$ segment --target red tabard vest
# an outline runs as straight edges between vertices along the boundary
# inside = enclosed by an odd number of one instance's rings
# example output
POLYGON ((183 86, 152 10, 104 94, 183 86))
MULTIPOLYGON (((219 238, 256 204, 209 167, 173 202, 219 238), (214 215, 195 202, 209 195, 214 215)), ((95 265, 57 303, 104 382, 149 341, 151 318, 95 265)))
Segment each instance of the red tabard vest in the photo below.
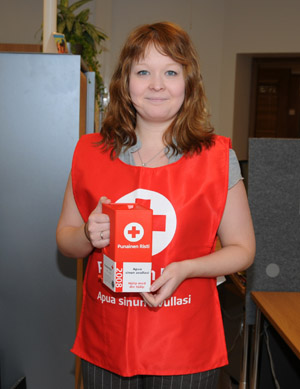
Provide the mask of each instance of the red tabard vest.
MULTIPOLYGON (((174 293, 160 308, 148 308, 138 293, 114 293, 99 280, 99 268, 102 256, 101 250, 94 250, 89 258, 84 282, 83 301, 80 323, 72 352, 84 359, 94 364, 123 376, 129 376, 141 374, 154 375, 176 375, 195 373, 227 365, 227 354, 222 320, 215 278, 195 278, 185 280, 174 293)), ((203 256, 214 251, 217 231, 224 209, 228 188, 229 152, 230 142, 228 138, 216 136, 215 145, 192 157, 183 157, 177 162, 159 168, 148 168, 127 165, 118 159, 113 161, 94 144, 101 140, 99 134, 84 135, 79 141, 73 157, 72 174, 73 190, 76 203, 84 221, 95 208, 101 196, 106 196, 113 202, 123 202, 146 201, 158 221, 156 232, 154 221, 152 279, 156 279, 169 263, 203 256)))

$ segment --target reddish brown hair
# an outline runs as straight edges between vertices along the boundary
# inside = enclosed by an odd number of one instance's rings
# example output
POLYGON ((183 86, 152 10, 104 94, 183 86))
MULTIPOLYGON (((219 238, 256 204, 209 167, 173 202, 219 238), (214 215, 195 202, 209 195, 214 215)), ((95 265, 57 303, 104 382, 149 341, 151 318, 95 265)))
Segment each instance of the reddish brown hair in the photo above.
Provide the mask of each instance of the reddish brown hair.
POLYGON ((101 131, 103 138, 101 144, 105 150, 112 148, 111 156, 117 157, 120 153, 123 146, 130 147, 137 142, 135 130, 136 122, 136 111, 132 103, 129 93, 129 80, 132 64, 139 61, 145 54, 146 50, 152 43, 160 53, 168 56, 183 66, 185 79, 185 96, 183 104, 172 123, 165 132, 163 138, 164 143, 176 153, 190 154, 195 153, 200 153, 203 147, 210 147, 213 142, 213 128, 210 123, 197 53, 187 33, 177 25, 167 22, 160 22, 139 27, 131 32, 121 52, 118 63, 110 84, 110 101, 107 108, 101 131))

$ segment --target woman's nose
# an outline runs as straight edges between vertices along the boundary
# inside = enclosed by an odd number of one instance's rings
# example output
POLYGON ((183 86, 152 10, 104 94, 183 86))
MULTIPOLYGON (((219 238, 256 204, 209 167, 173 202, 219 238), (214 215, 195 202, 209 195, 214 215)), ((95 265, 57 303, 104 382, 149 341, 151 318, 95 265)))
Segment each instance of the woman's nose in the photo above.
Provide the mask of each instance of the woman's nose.
POLYGON ((164 89, 164 82, 161 76, 159 75, 152 75, 150 82, 150 83, 149 87, 154 90, 158 91, 162 89, 164 89))

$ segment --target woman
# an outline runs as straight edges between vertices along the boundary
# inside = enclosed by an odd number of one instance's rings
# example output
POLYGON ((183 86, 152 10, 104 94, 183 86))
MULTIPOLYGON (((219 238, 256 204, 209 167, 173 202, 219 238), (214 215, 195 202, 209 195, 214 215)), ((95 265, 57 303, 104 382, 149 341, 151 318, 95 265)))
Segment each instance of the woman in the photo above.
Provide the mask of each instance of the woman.
POLYGON ((126 41, 110 85, 110 102, 100 134, 93 134, 82 137, 75 150, 71 174, 69 178, 57 231, 58 247, 64 255, 72 257, 89 257, 84 284, 83 306, 79 328, 72 351, 82 358, 85 389, 114 387, 147 388, 216 388, 219 367, 228 363, 215 277, 246 269, 253 262, 255 250, 254 233, 246 195, 235 155, 231 149, 229 139, 215 135, 209 121, 197 54, 186 32, 172 23, 157 23, 140 27, 133 31, 126 41), (110 225, 108 216, 102 213, 102 203, 145 201, 164 222, 163 226, 153 232, 153 241, 158 244, 153 256, 153 281, 150 293, 134 294, 116 294, 105 287, 99 279, 102 256, 101 249, 110 243, 110 225), (214 251, 217 234, 222 242, 222 250, 214 251))

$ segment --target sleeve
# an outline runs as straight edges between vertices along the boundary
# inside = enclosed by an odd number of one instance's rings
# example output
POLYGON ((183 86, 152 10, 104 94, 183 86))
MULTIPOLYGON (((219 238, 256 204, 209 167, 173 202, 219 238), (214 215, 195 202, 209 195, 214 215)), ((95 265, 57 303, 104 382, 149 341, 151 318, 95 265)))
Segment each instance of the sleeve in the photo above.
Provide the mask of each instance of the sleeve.
POLYGON ((235 151, 232 149, 230 149, 229 154, 229 174, 228 189, 231 189, 238 181, 243 179, 241 172, 240 166, 235 151))

